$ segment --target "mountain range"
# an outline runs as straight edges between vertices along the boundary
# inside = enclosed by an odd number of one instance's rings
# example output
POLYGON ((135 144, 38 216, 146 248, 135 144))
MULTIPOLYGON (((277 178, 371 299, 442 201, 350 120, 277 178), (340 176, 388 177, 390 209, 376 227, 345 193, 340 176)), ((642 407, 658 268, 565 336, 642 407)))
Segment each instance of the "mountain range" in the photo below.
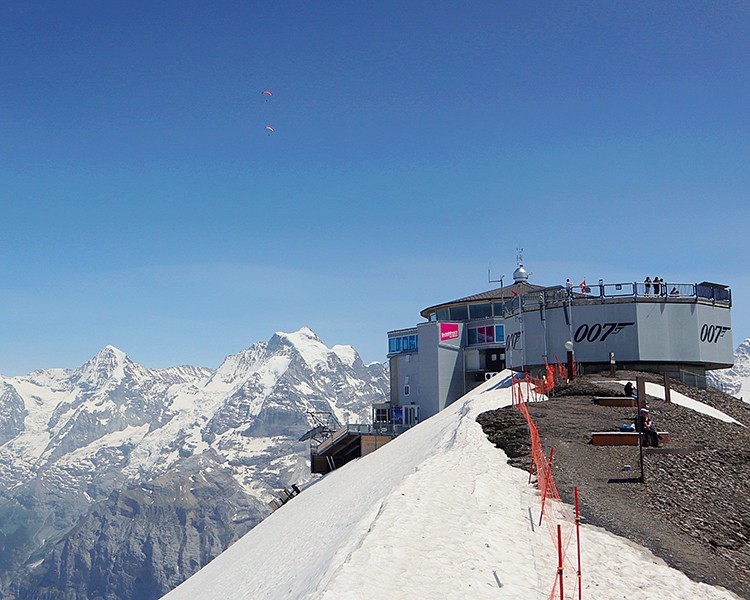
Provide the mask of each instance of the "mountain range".
POLYGON ((734 354, 734 364, 731 368, 707 372, 707 379, 709 384, 723 391, 747 402, 750 402, 750 338, 742 342, 736 350, 734 354))
POLYGON ((326 347, 310 328, 278 334, 229 357, 216 369, 187 366, 151 370, 132 361, 123 351, 109 345, 79 368, 39 370, 21 377, 0 377, 0 595, 34 600, 111 598, 147 600, 158 598, 206 564, 270 513, 269 502, 282 487, 310 482, 308 446, 298 438, 316 423, 315 414, 331 414, 339 421, 369 422, 371 403, 386 400, 388 385, 387 367, 377 362, 366 366, 351 346, 326 347))

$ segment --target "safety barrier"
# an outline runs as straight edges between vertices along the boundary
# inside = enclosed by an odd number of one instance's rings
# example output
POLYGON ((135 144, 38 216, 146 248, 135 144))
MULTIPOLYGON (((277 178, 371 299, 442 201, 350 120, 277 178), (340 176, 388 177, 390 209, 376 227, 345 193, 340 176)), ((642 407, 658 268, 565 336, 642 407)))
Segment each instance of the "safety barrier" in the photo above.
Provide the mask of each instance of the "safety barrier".
POLYGON ((564 600, 566 596, 564 592, 566 579, 566 566, 576 574, 570 598, 582 599, 580 548, 580 519, 578 507, 578 489, 575 487, 575 516, 571 515, 565 506, 556 487, 552 471, 554 448, 550 449, 549 460, 546 455, 536 426, 528 410, 527 401, 539 400, 541 395, 551 390, 557 380, 564 379, 560 365, 555 366, 547 365, 547 373, 542 379, 529 377, 526 373, 521 379, 514 375, 512 389, 513 405, 521 412, 527 423, 531 440, 531 465, 529 475, 529 483, 535 470, 536 474, 536 484, 541 496, 541 504, 539 526, 545 521, 553 542, 556 546, 558 555, 558 565, 552 590, 549 597, 550 600, 557 598, 564 600), (576 536, 577 564, 568 555, 574 532, 576 536))

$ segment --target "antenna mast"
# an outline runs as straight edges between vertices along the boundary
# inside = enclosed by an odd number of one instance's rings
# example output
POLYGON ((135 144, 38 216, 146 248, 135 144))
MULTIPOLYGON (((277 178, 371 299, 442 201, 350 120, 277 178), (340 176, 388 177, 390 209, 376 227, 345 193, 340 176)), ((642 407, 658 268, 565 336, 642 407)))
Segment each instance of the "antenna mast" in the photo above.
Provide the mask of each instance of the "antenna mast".
POLYGON ((488 283, 495 283, 499 282, 502 289, 503 285, 504 275, 500 275, 499 279, 493 280, 491 277, 491 272, 489 266, 488 269, 488 283))

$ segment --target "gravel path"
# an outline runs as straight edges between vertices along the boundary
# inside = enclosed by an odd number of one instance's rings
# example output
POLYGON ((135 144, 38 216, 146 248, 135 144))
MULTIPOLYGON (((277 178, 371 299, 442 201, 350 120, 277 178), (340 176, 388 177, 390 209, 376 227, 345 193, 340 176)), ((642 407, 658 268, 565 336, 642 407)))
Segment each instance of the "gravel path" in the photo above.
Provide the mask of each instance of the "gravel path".
MULTIPOLYGON (((582 519, 649 548, 656 555, 695 580, 725 587, 743 598, 750 598, 750 405, 713 389, 701 390, 672 381, 672 389, 721 410, 749 427, 726 423, 686 408, 648 397, 648 405, 658 430, 670 431, 670 443, 663 447, 690 449, 685 455, 659 454, 647 449, 644 459, 645 483, 636 481, 640 474, 638 447, 595 447, 590 444, 590 432, 616 429, 620 424, 631 423, 636 409, 597 406, 592 403, 592 395, 620 395, 622 388, 603 375, 586 375, 558 389, 549 401, 529 404, 529 410, 538 428, 547 453, 554 446, 554 478, 563 501, 573 504, 573 487, 578 486, 582 519)), ((530 442, 525 420, 515 409, 505 408, 481 414, 478 419, 491 441, 507 453, 513 465, 529 470, 530 442)), ((635 380, 636 372, 618 372, 618 378, 635 380)), ((661 376, 639 373, 651 381, 662 383, 661 376)))

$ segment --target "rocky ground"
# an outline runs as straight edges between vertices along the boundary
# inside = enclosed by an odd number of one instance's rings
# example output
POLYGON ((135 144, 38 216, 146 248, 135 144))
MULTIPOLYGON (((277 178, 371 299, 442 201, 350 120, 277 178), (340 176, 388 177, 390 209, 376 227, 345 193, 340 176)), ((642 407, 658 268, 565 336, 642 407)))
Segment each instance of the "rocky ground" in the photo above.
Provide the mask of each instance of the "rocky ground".
MULTIPOLYGON (((725 587, 743 598, 750 598, 750 405, 713 389, 701 390, 672 381, 672 389, 723 411, 749 427, 729 424, 686 408, 648 397, 648 405, 658 430, 670 432, 670 443, 663 448, 684 449, 685 454, 664 454, 652 449, 644 449, 644 484, 640 480, 638 447, 595 447, 590 444, 590 431, 615 430, 621 424, 631 423, 636 409, 597 406, 592 403, 593 395, 620 395, 622 387, 603 374, 585 376, 555 390, 553 397, 548 401, 529 404, 530 413, 538 427, 547 455, 554 446, 554 479, 563 500, 572 505, 574 487, 578 487, 583 521, 599 526, 649 548, 653 553, 695 580, 725 587)), ((508 454, 511 464, 529 470, 530 441, 524 418, 511 407, 480 414, 478 419, 491 441, 508 454)), ((634 381, 637 374, 661 384, 662 377, 643 373, 618 372, 618 378, 634 381)))

